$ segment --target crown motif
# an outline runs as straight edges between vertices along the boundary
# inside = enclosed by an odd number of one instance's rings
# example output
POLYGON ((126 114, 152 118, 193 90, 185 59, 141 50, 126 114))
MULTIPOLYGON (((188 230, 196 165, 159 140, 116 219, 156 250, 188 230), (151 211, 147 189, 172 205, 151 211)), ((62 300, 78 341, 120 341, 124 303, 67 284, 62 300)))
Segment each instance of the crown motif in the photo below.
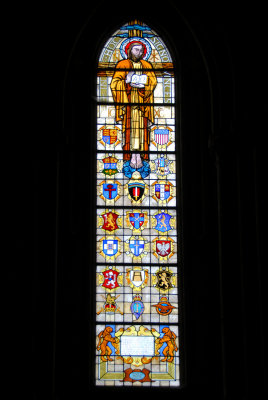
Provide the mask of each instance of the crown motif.
POLYGON ((141 301, 142 299, 142 297, 138 294, 136 294, 133 299, 133 301, 141 301))
POLYGON ((168 304, 168 298, 164 296, 162 297, 161 297, 160 301, 163 302, 167 302, 168 304))
POLYGON ((108 162, 112 163, 115 163, 119 160, 116 158, 111 156, 107 156, 109 157, 105 157, 105 158, 101 160, 105 163, 110 163, 108 162))
POLYGON ((106 312, 115 312, 116 310, 116 306, 112 304, 106 304, 105 307, 104 306, 106 312))

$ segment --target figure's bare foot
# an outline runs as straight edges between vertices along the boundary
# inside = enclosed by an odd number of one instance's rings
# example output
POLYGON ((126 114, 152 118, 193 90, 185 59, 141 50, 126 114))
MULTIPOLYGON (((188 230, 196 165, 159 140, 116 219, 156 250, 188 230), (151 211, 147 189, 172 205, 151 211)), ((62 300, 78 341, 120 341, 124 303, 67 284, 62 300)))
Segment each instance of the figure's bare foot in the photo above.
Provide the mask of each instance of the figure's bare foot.
POLYGON ((136 154, 136 169, 140 168, 144 165, 143 164, 140 154, 136 154))
POLYGON ((131 155, 130 166, 135 169, 136 169, 136 154, 135 153, 131 155))
POLYGON ((135 153, 133 154, 132 154, 130 162, 130 166, 133 168, 137 169, 142 167, 143 165, 143 163, 141 157, 139 153, 135 153))

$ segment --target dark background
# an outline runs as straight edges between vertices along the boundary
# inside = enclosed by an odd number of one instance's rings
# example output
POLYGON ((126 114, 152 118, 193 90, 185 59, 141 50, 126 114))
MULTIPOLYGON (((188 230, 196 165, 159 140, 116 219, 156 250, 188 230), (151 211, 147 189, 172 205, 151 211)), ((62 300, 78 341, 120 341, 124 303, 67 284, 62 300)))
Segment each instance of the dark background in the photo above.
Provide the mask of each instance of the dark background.
MULTIPOLYGON (((13 93, 18 112, 12 119, 19 127, 25 121, 25 129, 16 129, 16 142, 11 148, 14 161, 15 196, 13 202, 16 228, 15 252, 17 264, 26 268, 11 268, 9 275, 12 291, 25 294, 21 279, 32 282, 32 314, 30 319, 32 338, 32 367, 27 379, 33 399, 86 399, 90 395, 99 396, 92 387, 92 364, 94 369, 94 329, 90 323, 90 315, 94 315, 94 262, 95 254, 94 231, 95 218, 94 159, 94 103, 96 57, 107 37, 123 23, 139 18, 159 33, 171 51, 180 79, 178 83, 178 117, 180 121, 181 165, 181 213, 183 292, 183 380, 184 384, 181 390, 164 394, 173 398, 190 399, 204 396, 208 399, 262 399, 267 392, 267 353, 264 300, 266 296, 264 232, 266 225, 264 218, 264 195, 266 183, 266 148, 264 142, 267 131, 267 63, 265 59, 267 30, 264 9, 256 3, 239 7, 225 2, 215 2, 211 5, 166 1, 162 4, 153 2, 137 4, 99 2, 95 4, 72 2, 61 5, 37 4, 16 10, 8 35, 15 38, 11 53, 15 59, 16 76, 23 87, 13 93)), ((19 299, 10 295, 10 302, 16 326, 24 326, 24 310, 19 299)), ((17 373, 24 370, 24 359, 14 354, 17 373)), ((108 390, 107 396, 138 394, 133 389, 124 392, 108 390)), ((13 341, 17 342, 18 328, 13 341)), ((153 395, 144 391, 143 396, 153 395)))

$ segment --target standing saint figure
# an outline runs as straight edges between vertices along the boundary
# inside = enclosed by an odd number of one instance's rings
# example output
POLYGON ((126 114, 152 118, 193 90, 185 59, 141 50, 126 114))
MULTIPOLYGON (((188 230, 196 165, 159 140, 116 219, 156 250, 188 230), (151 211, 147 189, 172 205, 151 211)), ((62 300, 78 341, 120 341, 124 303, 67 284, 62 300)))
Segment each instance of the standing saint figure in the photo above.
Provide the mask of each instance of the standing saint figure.
POLYGON ((128 58, 118 62, 111 83, 111 89, 116 107, 116 123, 122 123, 124 160, 131 160, 134 167, 139 167, 142 163, 140 156, 141 153, 143 158, 148 160, 149 140, 149 126, 154 123, 154 112, 153 108, 154 98, 153 93, 157 84, 157 80, 152 66, 150 62, 143 60, 146 50, 145 46, 142 42, 132 41, 126 49, 128 58))

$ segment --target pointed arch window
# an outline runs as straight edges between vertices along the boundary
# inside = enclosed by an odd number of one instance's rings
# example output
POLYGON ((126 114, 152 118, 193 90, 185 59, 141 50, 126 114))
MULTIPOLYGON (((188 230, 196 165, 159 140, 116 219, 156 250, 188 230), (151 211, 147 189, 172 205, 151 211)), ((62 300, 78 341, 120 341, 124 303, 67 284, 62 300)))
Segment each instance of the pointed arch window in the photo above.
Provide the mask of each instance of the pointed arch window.
POLYGON ((96 382, 97 386, 123 386, 127 385, 180 387, 179 283, 180 279, 180 249, 178 245, 178 213, 177 168, 178 147, 176 127, 175 76, 173 63, 169 50, 157 33, 144 23, 134 20, 120 27, 106 42, 99 55, 97 77, 97 132, 96 139, 97 159, 96 238, 96 382))

